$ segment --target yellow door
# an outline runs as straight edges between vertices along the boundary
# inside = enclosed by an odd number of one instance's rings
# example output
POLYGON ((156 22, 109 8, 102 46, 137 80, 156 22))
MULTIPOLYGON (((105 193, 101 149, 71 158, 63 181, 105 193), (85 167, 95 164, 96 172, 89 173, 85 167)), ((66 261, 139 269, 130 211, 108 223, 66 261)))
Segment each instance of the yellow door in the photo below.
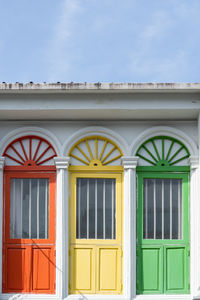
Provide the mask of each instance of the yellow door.
POLYGON ((121 294, 122 290, 122 211, 121 186, 122 178, 121 174, 106 174, 72 173, 71 178, 70 225, 70 293, 75 294, 83 293, 86 294, 121 294))

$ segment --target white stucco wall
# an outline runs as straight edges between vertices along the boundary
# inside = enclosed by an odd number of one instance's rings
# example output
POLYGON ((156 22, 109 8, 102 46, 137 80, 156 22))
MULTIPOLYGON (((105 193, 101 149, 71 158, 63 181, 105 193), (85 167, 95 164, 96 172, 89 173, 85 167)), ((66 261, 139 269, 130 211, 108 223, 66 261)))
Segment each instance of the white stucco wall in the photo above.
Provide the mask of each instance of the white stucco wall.
MULTIPOLYGON (((61 242, 66 238, 67 223, 65 215, 61 212, 67 210, 68 190, 64 184, 67 180, 69 159, 67 158, 69 149, 78 138, 92 134, 104 135, 115 141, 122 150, 125 157, 123 161, 124 171, 124 192, 129 202, 125 204, 124 219, 127 223, 123 225, 126 230, 124 237, 126 244, 124 264, 124 294, 120 296, 77 296, 73 299, 117 299, 130 300, 135 299, 135 291, 130 276, 134 276, 130 267, 130 262, 135 263, 135 257, 130 249, 136 244, 135 236, 131 232, 132 221, 135 216, 134 207, 132 214, 129 210, 136 201, 135 168, 138 160, 134 157, 137 147, 142 139, 158 132, 180 138, 188 147, 192 156, 190 161, 191 169, 191 258, 191 295, 168 296, 164 295, 152 296, 137 296, 138 299, 200 299, 200 276, 199 272, 200 262, 200 239, 198 233, 200 229, 199 216, 199 168, 199 136, 200 132, 199 119, 200 103, 198 91, 199 86, 195 86, 193 91, 181 85, 176 91, 170 88, 169 93, 164 90, 156 90, 155 86, 152 91, 147 87, 142 90, 140 86, 137 91, 114 88, 112 92, 106 89, 93 91, 87 90, 66 93, 62 90, 56 91, 35 90, 16 91, 11 88, 9 93, 1 91, 5 87, 0 85, 0 153, 1 157, 6 145, 17 137, 29 134, 37 134, 49 140, 55 148, 59 157, 56 163, 57 169, 57 197, 60 201, 57 207, 57 215, 60 210, 59 227, 63 229, 58 232, 57 247, 58 251, 57 258, 60 270, 67 261, 66 255, 68 255, 67 246, 61 242)), ((0 299, 62 299, 67 296, 67 268, 64 267, 64 271, 57 274, 56 295, 51 296, 21 295, 0 295, 0 299)), ((1 208, 3 201, 3 192, 0 191, 1 208)), ((3 172, 1 167, 0 180, 2 185, 3 172)), ((3 231, 0 227, 0 236, 3 231)))

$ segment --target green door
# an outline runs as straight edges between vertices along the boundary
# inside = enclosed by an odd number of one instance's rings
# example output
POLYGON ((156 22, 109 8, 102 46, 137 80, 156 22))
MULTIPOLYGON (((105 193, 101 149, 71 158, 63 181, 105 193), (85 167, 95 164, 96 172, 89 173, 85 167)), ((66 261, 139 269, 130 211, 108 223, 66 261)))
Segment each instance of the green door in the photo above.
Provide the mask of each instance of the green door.
POLYGON ((189 195, 188 187, 189 183, 188 177, 188 173, 152 172, 146 172, 138 172, 138 201, 137 224, 137 294, 184 294, 189 293, 189 203, 188 199, 189 195))

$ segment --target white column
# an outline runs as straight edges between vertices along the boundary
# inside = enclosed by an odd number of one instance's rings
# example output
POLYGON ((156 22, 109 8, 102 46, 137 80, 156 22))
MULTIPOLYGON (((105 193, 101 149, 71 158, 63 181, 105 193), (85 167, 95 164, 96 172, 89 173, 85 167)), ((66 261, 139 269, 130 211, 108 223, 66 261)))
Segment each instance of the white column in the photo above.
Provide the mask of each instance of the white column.
POLYGON ((123 156, 122 159, 122 164, 124 167, 124 244, 123 267, 124 265, 123 274, 123 284, 124 296, 129 299, 135 298, 136 294, 136 169, 138 157, 128 156, 123 156))
POLYGON ((2 292, 2 262, 3 264, 2 258, 3 234, 3 170, 5 159, 4 157, 0 157, 0 295, 2 292))
POLYGON ((56 202, 57 200, 56 213, 56 293, 60 300, 64 298, 68 295, 68 256, 69 258, 68 251, 68 209, 69 187, 69 182, 68 169, 70 157, 55 157, 54 159, 57 170, 57 197, 56 202))
POLYGON ((199 168, 199 157, 195 156, 189 158, 190 169, 190 288, 192 296, 196 296, 200 294, 200 243, 199 245, 200 240, 199 236, 200 228, 199 215, 200 217, 200 207, 199 203, 200 199, 200 192, 199 185, 200 187, 199 168))

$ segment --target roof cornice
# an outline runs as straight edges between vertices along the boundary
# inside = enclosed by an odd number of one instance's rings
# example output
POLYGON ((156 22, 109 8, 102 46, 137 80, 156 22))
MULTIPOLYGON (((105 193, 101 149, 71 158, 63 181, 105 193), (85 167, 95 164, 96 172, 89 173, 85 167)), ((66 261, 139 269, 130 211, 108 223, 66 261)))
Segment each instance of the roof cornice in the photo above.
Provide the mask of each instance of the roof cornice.
POLYGON ((59 83, 61 82, 53 83, 35 83, 31 82, 27 83, 8 83, 4 82, 0 84, 0 93, 62 93, 93 93, 97 92, 112 93, 140 93, 153 92, 151 93, 160 92, 167 92, 200 92, 200 83, 100 83, 102 82, 94 83, 76 83, 72 82, 68 83, 59 83))

